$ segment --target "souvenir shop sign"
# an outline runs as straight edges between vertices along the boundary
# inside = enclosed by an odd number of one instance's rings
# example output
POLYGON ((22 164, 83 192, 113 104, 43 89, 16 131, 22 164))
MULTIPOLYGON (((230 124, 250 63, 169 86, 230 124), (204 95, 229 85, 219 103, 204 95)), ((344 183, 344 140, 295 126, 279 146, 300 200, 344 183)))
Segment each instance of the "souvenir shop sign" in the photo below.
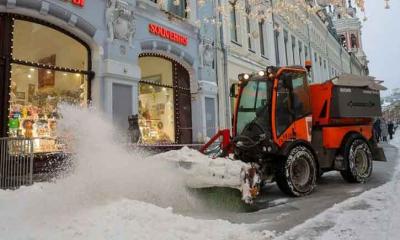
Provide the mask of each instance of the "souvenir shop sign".
POLYGON ((85 0, 63 0, 61 1, 68 2, 69 2, 76 6, 83 7, 85 6, 85 0))
POLYGON ((187 46, 188 42, 188 38, 187 37, 183 35, 170 30, 153 23, 152 23, 150 24, 149 25, 149 32, 160 37, 179 44, 185 46, 187 46))

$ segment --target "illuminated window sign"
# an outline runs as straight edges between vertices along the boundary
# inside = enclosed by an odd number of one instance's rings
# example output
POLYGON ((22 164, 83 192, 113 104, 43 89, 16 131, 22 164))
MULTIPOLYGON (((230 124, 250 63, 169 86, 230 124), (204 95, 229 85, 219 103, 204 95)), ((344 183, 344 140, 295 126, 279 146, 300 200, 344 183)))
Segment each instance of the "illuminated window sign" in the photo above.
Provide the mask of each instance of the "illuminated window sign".
POLYGON ((188 42, 188 38, 185 36, 167 29, 158 25, 152 23, 150 24, 149 25, 149 32, 160 37, 168 40, 182 45, 187 46, 188 42))
POLYGON ((71 2, 73 5, 81 7, 84 7, 85 4, 85 0, 62 0, 65 2, 71 2))

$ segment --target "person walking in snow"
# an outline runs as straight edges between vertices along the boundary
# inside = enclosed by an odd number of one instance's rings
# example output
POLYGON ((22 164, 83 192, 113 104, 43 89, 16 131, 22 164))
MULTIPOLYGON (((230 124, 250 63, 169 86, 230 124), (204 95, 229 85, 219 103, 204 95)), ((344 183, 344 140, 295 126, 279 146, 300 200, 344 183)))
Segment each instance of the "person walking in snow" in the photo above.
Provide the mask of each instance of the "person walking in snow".
POLYGON ((381 131, 382 141, 387 142, 388 132, 388 127, 385 119, 383 119, 385 118, 381 119, 381 123, 380 125, 381 131))
POLYGON ((381 130, 380 126, 381 122, 379 118, 377 118, 373 125, 373 133, 375 138, 377 142, 380 142, 381 134, 381 130))
POLYGON ((394 125, 393 121, 389 121, 388 126, 388 132, 391 140, 393 139, 394 131, 394 125))

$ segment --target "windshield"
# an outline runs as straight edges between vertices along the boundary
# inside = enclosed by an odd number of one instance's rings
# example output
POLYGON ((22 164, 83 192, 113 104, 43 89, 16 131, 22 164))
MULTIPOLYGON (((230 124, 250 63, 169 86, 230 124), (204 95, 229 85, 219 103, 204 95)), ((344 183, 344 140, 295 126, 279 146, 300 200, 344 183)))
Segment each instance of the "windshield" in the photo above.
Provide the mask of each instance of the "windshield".
MULTIPOLYGON (((269 89, 267 81, 249 81, 244 87, 241 95, 237 115, 237 134, 241 133, 246 125, 258 117, 259 118, 261 117, 266 118, 268 114, 268 95, 269 89)), ((267 119, 263 120, 259 119, 261 124, 266 127, 268 123, 267 119)))

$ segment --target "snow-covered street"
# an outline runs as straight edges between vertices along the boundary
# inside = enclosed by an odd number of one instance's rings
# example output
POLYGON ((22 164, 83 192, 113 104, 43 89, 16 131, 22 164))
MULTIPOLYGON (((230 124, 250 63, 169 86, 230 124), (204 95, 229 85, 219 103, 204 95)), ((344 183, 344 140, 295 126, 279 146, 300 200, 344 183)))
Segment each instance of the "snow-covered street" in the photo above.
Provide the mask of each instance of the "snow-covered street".
MULTIPOLYGON (((276 239, 322 239, 327 240, 346 239, 360 239, 364 240, 387 239, 399 239, 400 235, 400 204, 399 200, 400 196, 400 169, 397 165, 392 181, 389 182, 379 187, 363 193, 358 196, 335 205, 326 211, 288 231, 276 239)), ((398 134, 392 143, 398 147, 400 146, 400 138, 398 134)))
MULTIPOLYGON (((289 198, 277 192, 274 185, 268 186, 265 194, 258 203, 261 209, 255 212, 230 212, 225 209, 217 210, 208 206, 185 189, 185 182, 167 162, 167 158, 196 158, 196 153, 187 149, 152 157, 138 151, 133 153, 125 150, 122 144, 115 141, 114 131, 108 122, 89 110, 80 111, 77 115, 76 109, 66 107, 60 129, 71 129, 81 134, 72 141, 76 152, 73 174, 58 179, 51 183, 42 183, 12 191, 0 191, 0 239, 14 240, 37 239, 213 239, 384 239, 397 239, 400 222, 400 204, 397 200, 400 196, 400 169, 397 165, 397 149, 387 143, 384 147, 389 161, 385 163, 375 163, 373 176, 366 185, 345 184, 335 172, 324 175, 316 191, 309 196, 302 198, 289 198), (83 118, 88 120, 84 122, 79 122, 83 118)), ((392 144, 400 148, 400 138, 398 134, 392 144)))

